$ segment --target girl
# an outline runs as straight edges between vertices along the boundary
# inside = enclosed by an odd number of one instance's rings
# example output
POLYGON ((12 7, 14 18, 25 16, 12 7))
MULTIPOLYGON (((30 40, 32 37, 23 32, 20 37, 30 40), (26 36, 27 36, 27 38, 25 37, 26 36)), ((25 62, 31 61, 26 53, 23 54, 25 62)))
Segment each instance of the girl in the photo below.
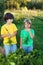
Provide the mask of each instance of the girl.
POLYGON ((24 23, 25 28, 21 31, 20 38, 20 48, 23 48, 27 53, 32 51, 33 49, 33 41, 34 35, 34 31, 31 27, 31 20, 30 19, 26 19, 25 18, 24 23))

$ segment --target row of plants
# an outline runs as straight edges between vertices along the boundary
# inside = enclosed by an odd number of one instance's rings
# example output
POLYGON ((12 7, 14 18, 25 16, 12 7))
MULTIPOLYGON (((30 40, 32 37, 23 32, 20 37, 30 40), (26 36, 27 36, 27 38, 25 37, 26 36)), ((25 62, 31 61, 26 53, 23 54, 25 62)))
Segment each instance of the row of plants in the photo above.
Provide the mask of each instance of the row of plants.
POLYGON ((27 53, 22 49, 18 49, 15 53, 11 53, 6 57, 1 54, 0 55, 0 65, 43 65, 43 52, 40 50, 34 49, 31 53, 27 53))

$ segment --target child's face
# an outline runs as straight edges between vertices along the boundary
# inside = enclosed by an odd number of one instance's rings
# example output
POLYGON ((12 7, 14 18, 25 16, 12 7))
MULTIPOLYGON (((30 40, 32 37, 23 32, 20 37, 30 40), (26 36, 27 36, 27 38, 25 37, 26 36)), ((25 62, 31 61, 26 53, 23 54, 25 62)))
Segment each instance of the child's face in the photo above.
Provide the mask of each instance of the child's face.
POLYGON ((8 19, 7 22, 9 24, 13 22, 13 19, 8 19))
POLYGON ((31 24, 26 22, 25 23, 25 28, 30 28, 31 26, 31 24))
POLYGON ((28 23, 26 21, 24 24, 25 28, 28 28, 27 25, 28 27, 28 23))

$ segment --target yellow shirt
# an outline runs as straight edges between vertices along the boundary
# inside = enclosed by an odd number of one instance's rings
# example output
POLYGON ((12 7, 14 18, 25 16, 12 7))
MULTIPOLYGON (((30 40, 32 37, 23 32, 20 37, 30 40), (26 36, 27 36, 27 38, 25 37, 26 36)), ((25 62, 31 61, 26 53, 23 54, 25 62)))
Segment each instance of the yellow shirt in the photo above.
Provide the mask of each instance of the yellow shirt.
MULTIPOLYGON (((11 34, 12 34, 17 31, 17 28, 15 24, 12 23, 9 25, 4 24, 1 29, 1 35, 4 34, 8 34, 8 32, 11 34), (9 31, 7 31, 7 30, 8 30, 9 31)), ((16 44, 17 43, 16 36, 14 36, 11 38, 9 39, 13 42, 10 44, 16 44)), ((9 43, 8 42, 9 38, 8 37, 4 37, 3 42, 3 43, 8 45, 9 43)))

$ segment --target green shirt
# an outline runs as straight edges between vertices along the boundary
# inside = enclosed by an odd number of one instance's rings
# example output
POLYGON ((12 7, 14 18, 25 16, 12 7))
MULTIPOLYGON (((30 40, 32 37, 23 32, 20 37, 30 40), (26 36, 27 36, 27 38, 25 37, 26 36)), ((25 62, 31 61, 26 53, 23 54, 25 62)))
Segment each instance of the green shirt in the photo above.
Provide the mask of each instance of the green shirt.
MULTIPOLYGON (((30 36, 30 33, 25 29, 21 31, 20 38, 22 38, 22 46, 32 46, 33 44, 33 40, 30 36)), ((34 36, 34 30, 32 29, 30 29, 30 31, 34 36)))

